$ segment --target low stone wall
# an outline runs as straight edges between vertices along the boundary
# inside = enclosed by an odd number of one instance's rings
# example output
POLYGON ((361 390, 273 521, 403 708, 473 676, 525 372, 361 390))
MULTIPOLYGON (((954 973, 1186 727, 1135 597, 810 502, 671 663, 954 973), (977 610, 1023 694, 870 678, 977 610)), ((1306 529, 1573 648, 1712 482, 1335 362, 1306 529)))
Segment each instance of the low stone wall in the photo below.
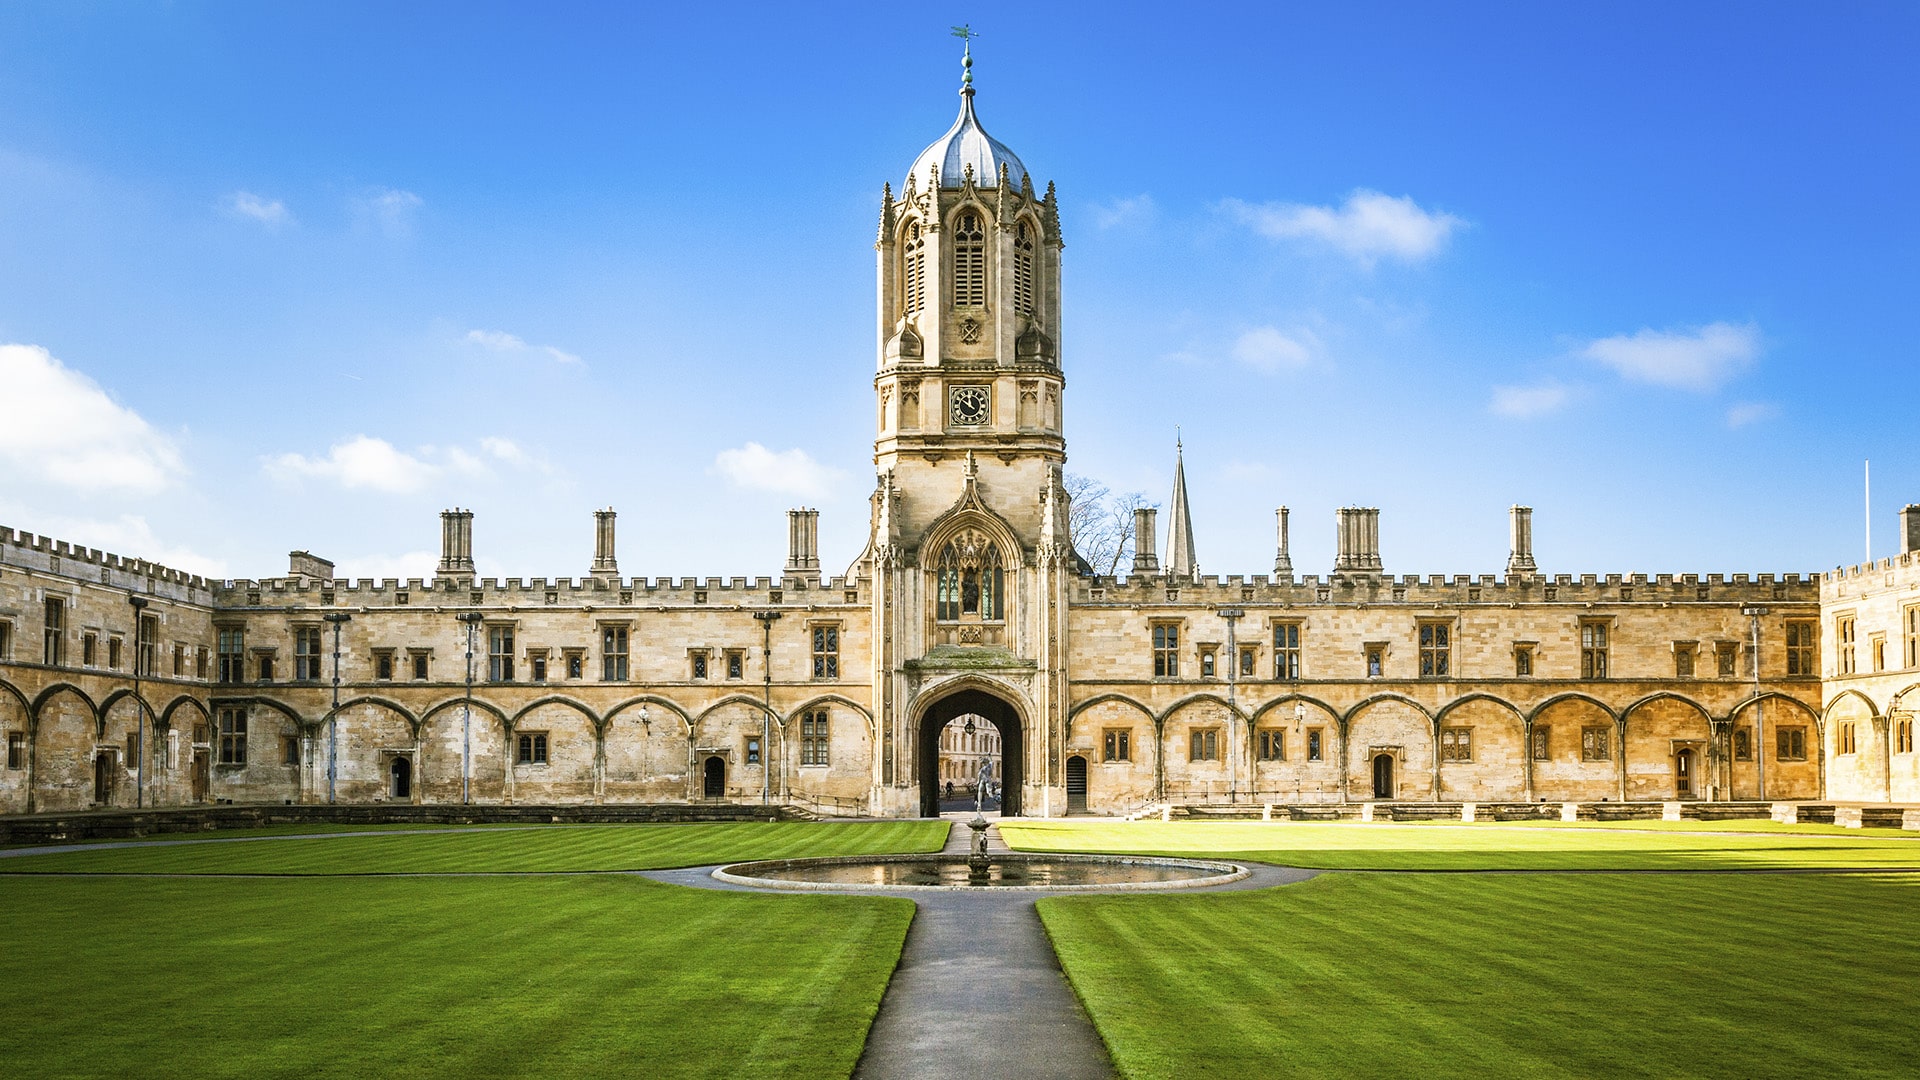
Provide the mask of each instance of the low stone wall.
POLYGON ((812 819, 813 815, 790 807, 719 803, 711 804, 510 806, 380 804, 332 805, 234 805, 142 811, 106 811, 0 817, 0 845, 42 844, 194 833, 284 825, 415 825, 637 823, 792 820, 812 819))

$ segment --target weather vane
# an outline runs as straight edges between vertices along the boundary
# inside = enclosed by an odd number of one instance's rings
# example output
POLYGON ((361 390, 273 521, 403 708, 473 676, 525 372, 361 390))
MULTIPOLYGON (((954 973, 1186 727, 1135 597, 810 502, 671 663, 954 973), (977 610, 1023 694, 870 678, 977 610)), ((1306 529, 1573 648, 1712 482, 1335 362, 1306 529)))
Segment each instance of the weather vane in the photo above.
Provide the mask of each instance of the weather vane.
POLYGON ((971 30, 970 24, 949 27, 951 36, 961 38, 965 44, 963 50, 963 91, 970 89, 972 80, 970 47, 971 41, 980 35, 976 32, 971 30))

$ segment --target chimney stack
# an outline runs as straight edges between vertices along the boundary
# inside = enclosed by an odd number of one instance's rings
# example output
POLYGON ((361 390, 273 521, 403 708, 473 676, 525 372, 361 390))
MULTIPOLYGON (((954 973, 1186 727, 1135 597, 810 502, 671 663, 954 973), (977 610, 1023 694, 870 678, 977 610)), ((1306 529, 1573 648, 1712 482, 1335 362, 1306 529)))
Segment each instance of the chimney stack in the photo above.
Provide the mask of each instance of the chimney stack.
POLYGON ((1136 574, 1158 574, 1160 566, 1156 551, 1157 521, 1157 509, 1152 507, 1136 507, 1134 511, 1134 556, 1131 573, 1136 574))
POLYGON ((1907 504, 1900 513, 1902 532, 1902 553, 1920 551, 1920 504, 1907 504))
POLYGON ((289 556, 289 576, 297 578, 301 577, 320 580, 330 580, 334 578, 334 563, 304 551, 292 551, 289 556))
POLYGON ((1531 575, 1538 571, 1533 554, 1532 533, 1532 508, 1516 505, 1510 508, 1510 554, 1507 564, 1506 572, 1508 577, 1531 575))
POLYGON ((595 551, 590 575, 596 578, 618 578, 615 537, 616 511, 610 507, 604 510, 595 510, 595 551))
POLYGON ((472 511, 457 508, 442 512, 442 555, 436 570, 436 576, 446 578, 464 578, 470 582, 475 571, 472 554, 472 511))
POLYGON ((817 548, 818 542, 817 529, 818 509, 799 508, 789 510, 789 553, 785 570, 785 576, 819 578, 820 569, 817 548))
POLYGON ((1337 551, 1334 572, 1338 574, 1379 574, 1383 568, 1379 550, 1378 509, 1349 507, 1337 510, 1337 551))
POLYGON ((1291 580, 1293 568, 1289 552, 1288 519, 1289 510, 1285 505, 1276 510, 1277 522, 1277 551, 1274 567, 1274 573, 1277 579, 1291 580))

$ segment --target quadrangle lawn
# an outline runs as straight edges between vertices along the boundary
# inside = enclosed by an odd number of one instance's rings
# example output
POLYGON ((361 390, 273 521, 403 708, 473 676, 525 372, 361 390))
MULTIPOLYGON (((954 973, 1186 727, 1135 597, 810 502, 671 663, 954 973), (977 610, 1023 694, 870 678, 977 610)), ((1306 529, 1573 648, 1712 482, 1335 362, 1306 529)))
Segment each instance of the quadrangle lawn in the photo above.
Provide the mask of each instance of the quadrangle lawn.
POLYGON ((1065 971, 1129 1080, 1169 1077, 1594 1077, 1774 1078, 1911 1076, 1920 1053, 1920 1019, 1915 1016, 1920 874, 1685 874, 1660 869, 1920 866, 1920 844, 1894 836, 1729 836, 1711 831, 1214 823, 1024 822, 1002 830, 1015 847, 1153 852, 1359 868, 1648 869, 1641 873, 1329 873, 1301 885, 1223 894, 1046 898, 1038 907, 1065 971))
POLYGON ((105 876, 0 875, 0 1075, 24 1077, 845 1077, 851 1072, 904 941, 913 905, 898 899, 700 892, 626 876, 473 877, 333 876, 365 867, 393 870, 536 868, 608 869, 699 864, 767 854, 834 854, 939 847, 946 824, 618 826, 140 847, 1 859, 0 870, 85 868, 105 876), (237 862, 296 876, 235 879, 193 875, 233 871, 237 862), (181 877, 130 876, 162 868, 181 877))

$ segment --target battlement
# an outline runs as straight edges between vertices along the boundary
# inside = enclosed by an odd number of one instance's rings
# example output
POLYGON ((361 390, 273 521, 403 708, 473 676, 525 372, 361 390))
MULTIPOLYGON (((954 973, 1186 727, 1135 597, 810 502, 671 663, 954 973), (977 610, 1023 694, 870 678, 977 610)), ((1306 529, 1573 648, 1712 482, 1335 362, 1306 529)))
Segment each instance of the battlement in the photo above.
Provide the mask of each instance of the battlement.
POLYGON ((1920 551, 1908 551, 1900 554, 1864 563, 1837 567, 1821 575, 1822 582, 1839 583, 1851 578, 1857 578, 1872 574, 1912 569, 1920 566, 1920 551))
POLYGON ((24 531, 0 526, 0 565, 194 603, 211 604, 213 600, 211 583, 202 577, 142 559, 130 558, 24 531))
POLYGON ((836 605, 864 603, 858 580, 793 575, 784 577, 630 578, 613 577, 473 579, 446 577, 401 579, 281 577, 254 580, 232 579, 214 584, 214 603, 222 608, 303 606, 313 604, 343 606, 452 606, 569 607, 573 608, 695 606, 836 605))
POLYGON ((1818 603, 1818 574, 1670 574, 1446 575, 1334 574, 1329 576, 1203 575, 1189 582, 1157 574, 1080 578, 1075 584, 1076 603, 1155 604, 1403 604, 1409 606, 1541 603, 1593 604, 1602 603, 1818 603))

